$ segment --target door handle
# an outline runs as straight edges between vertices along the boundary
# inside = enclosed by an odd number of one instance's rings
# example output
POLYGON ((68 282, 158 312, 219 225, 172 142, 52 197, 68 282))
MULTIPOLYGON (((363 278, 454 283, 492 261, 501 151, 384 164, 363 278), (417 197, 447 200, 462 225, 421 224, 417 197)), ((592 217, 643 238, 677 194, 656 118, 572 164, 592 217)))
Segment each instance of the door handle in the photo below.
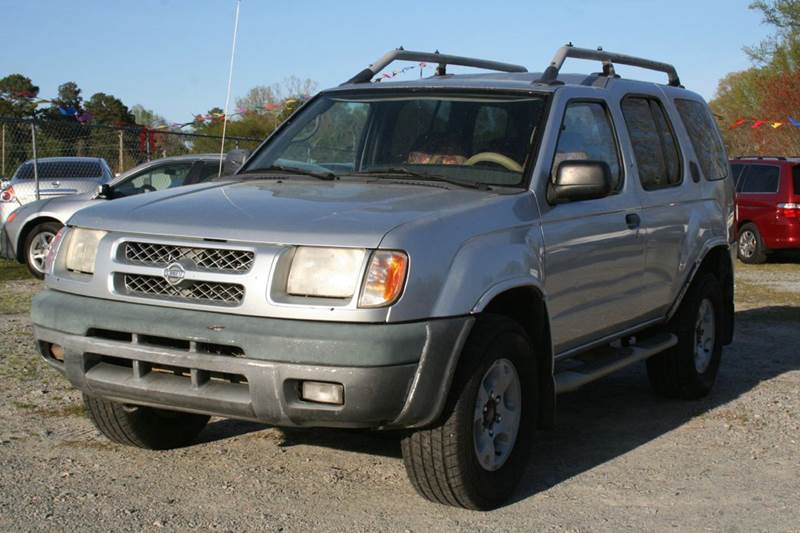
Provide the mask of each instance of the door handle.
POLYGON ((60 186, 60 182, 58 181, 53 181, 55 182, 51 182, 51 186, 55 188, 58 188, 60 186))
POLYGON ((638 229, 640 226, 641 220, 638 214, 630 213, 625 216, 626 223, 629 229, 638 229))

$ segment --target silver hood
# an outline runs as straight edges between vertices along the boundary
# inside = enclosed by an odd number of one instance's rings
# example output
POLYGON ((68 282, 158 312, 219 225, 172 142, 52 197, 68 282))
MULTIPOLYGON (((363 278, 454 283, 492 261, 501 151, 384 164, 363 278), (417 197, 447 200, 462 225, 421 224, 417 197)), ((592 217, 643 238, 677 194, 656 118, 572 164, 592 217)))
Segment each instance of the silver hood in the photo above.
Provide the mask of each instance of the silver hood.
POLYGON ((98 204, 78 212, 68 222, 72 225, 112 231, 176 237, 224 239, 230 241, 376 248, 387 232, 405 223, 425 218, 432 219, 469 209, 497 200, 497 195, 490 192, 405 183, 326 182, 292 178, 283 180, 254 180, 203 184, 141 195, 98 204))

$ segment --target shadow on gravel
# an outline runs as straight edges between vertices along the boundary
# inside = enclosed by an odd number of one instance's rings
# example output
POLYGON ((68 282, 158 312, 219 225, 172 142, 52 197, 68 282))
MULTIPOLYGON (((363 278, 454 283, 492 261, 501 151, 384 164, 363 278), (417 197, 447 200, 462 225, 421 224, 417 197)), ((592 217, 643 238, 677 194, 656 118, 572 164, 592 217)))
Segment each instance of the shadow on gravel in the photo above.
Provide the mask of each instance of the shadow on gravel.
POLYGON ((725 348, 718 378, 710 396, 698 401, 665 400, 655 395, 649 387, 644 364, 635 365, 574 392, 558 397, 557 426, 552 430, 539 432, 529 467, 514 500, 519 501, 622 455, 679 427, 692 419, 735 400, 762 382, 800 368, 800 352, 796 348, 796 332, 800 322, 800 307, 784 306, 767 306, 735 313, 737 332, 733 343, 725 348))
MULTIPOLYGON (((633 366, 558 399, 557 423, 555 429, 538 432, 530 464, 512 503, 526 498, 633 450, 679 427, 694 418, 734 400, 764 381, 800 368, 800 352, 796 348, 796 333, 800 320, 800 307, 784 306, 766 306, 736 313, 737 331, 734 343, 725 348, 720 372, 714 389, 709 397, 696 401, 664 400, 651 392, 643 364, 633 366)), ((309 445, 396 458, 401 458, 398 433, 310 428, 306 429, 283 429, 283 446, 309 445)), ((201 436, 202 441, 216 440, 264 429, 261 424, 223 420, 213 423, 201 436)))

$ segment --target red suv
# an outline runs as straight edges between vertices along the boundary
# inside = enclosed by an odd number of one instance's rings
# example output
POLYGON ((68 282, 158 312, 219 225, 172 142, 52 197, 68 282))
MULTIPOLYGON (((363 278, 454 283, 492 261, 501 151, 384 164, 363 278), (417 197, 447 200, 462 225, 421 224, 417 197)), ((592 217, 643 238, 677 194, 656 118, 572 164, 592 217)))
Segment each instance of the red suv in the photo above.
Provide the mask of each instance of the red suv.
POLYGON ((738 227, 738 258, 745 263, 761 263, 766 260, 768 252, 774 249, 800 248, 800 158, 771 157, 767 156, 738 157, 731 161, 732 175, 736 184, 736 203, 738 227))

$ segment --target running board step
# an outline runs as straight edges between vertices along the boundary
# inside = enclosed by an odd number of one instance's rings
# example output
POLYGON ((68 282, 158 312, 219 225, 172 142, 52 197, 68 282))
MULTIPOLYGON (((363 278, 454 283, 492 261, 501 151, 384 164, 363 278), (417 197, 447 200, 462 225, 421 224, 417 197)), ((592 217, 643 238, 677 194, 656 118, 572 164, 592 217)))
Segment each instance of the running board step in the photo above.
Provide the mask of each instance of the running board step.
POLYGON ((677 344, 678 340, 675 335, 668 333, 662 333, 641 340, 634 345, 617 347, 608 346, 582 354, 577 355, 569 360, 574 366, 555 373, 555 385, 557 394, 571 391, 634 363, 644 360, 665 350, 677 344))

